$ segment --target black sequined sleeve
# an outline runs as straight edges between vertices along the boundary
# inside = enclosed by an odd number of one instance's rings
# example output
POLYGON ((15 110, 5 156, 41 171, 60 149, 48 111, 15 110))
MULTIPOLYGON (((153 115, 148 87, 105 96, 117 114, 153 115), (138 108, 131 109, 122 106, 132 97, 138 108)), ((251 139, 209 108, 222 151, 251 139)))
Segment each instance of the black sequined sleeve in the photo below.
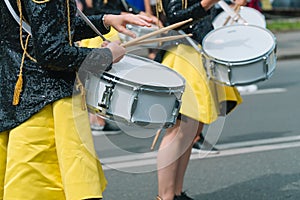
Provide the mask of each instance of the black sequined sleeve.
POLYGON ((163 3, 164 8, 169 23, 172 24, 192 18, 196 21, 201 19, 202 18, 207 15, 207 13, 201 5, 199 0, 189 0, 188 3, 188 7, 185 9, 182 4, 182 0, 164 0, 163 3))
MULTIPOLYGON (((46 3, 36 3, 31 0, 23 0, 23 4, 22 6, 26 8, 26 12, 32 31, 32 37, 34 53, 34 56, 39 64, 52 70, 71 71, 77 70, 85 59, 92 49, 75 47, 74 42, 74 35, 84 34, 87 36, 93 32, 91 30, 86 28, 86 33, 84 33, 84 27, 88 27, 76 15, 76 5, 74 0, 51 0, 46 3)), ((109 57, 112 61, 111 53, 108 49, 104 49, 102 54, 101 49, 98 56, 94 57, 96 63, 105 60, 107 63, 106 67, 105 65, 98 65, 104 70, 110 66, 112 62, 107 62, 109 57)), ((101 27, 102 20, 99 20, 97 27, 101 27)))
MULTIPOLYGON (((96 32, 80 17, 78 16, 76 19, 75 24, 75 28, 74 41, 78 41, 83 39, 90 38, 98 36, 96 32)), ((104 25, 102 19, 103 18, 103 14, 99 14, 101 15, 97 15, 87 16, 92 23, 102 35, 106 34, 110 31, 110 27, 108 27, 108 30, 104 25)))

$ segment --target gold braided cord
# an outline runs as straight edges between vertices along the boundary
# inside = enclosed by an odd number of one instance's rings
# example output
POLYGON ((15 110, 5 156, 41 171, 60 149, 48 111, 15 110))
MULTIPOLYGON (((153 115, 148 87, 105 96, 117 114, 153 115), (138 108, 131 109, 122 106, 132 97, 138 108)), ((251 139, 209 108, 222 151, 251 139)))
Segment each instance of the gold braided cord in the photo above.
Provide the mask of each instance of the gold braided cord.
POLYGON ((188 6, 187 0, 182 0, 182 9, 187 9, 187 4, 188 6))
MULTIPOLYGON (((22 75, 25 57, 26 55, 25 51, 24 50, 22 57, 18 79, 15 86, 13 100, 13 105, 17 105, 19 104, 20 96, 22 90, 23 84, 23 79, 22 75)), ((25 49, 27 48, 30 36, 29 34, 26 39, 25 48, 25 49)))
POLYGON ((162 14, 166 15, 165 11, 163 7, 162 0, 156 0, 156 9, 157 15, 158 17, 159 13, 164 13, 162 14))
POLYGON ((31 60, 35 62, 37 62, 36 59, 35 60, 32 56, 31 57, 27 51, 27 48, 25 48, 23 43, 22 36, 23 35, 22 30, 23 32, 22 26, 23 20, 22 20, 23 18, 21 5, 21 1, 19 0, 17 2, 18 8, 20 15, 20 29, 19 27, 20 33, 20 42, 21 46, 27 57, 31 60))
MULTIPOLYGON (((36 60, 30 56, 27 52, 27 49, 29 41, 30 35, 27 36, 25 46, 24 46, 22 38, 22 20, 23 16, 22 15, 21 0, 17 0, 18 7, 20 14, 20 41, 22 49, 24 50, 20 67, 20 69, 17 82, 15 86, 14 94, 13 99, 13 105, 17 105, 19 104, 20 96, 22 90, 23 82, 23 78, 22 74, 23 70, 24 62, 26 56, 30 58, 32 60, 36 62, 36 60)), ((85 100, 86 93, 85 89, 79 77, 78 72, 76 72, 76 82, 77 80, 76 89, 80 90, 82 98, 82 110, 86 110, 86 98, 85 100)), ((69 0, 66 0, 67 6, 68 27, 69 44, 72 46, 71 28, 70 9, 70 5, 69 0)), ((40 4, 49 2, 51 0, 40 0, 42 1, 35 0, 31 0, 35 3, 36 3, 40 4)))
POLYGON ((31 0, 35 3, 40 4, 50 2, 50 0, 31 0))
POLYGON ((69 45, 72 46, 71 33, 71 27, 70 12, 70 7, 69 0, 67 0, 67 10, 68 24, 68 29, 69 41, 69 45))

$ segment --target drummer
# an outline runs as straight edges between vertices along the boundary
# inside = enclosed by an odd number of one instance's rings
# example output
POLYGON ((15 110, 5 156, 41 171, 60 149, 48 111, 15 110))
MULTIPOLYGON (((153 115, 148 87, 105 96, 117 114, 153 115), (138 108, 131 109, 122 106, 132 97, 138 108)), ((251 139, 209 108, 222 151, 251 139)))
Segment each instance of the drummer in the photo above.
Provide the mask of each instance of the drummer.
MULTIPOLYGON (((0 1, 1 16, 0 21, 1 29, 6 30, 1 32, 0 65, 0 78, 1 82, 0 101, 0 199, 29 200, 102 199, 102 193, 106 186, 106 180, 100 163, 94 149, 84 98, 84 90, 76 72, 84 61, 88 60, 97 65, 88 66, 88 69, 100 73, 112 67, 112 62, 117 62, 125 55, 125 49, 117 43, 112 42, 105 48, 92 49, 80 48, 74 45, 74 41, 96 35, 83 20, 77 17, 75 0, 36 0, 26 3, 20 0, 10 1, 16 12, 20 11, 20 18, 25 20, 21 23, 29 22, 30 26, 23 30, 11 14, 5 1, 0 1)), ((122 16, 114 15, 98 15, 90 19, 102 33, 108 33, 110 25, 126 34, 133 35, 129 30, 124 29, 126 24, 131 23, 142 26, 150 26, 152 20, 146 16, 126 15, 122 16)))
MULTIPOLYGON (((147 14, 139 9, 136 8, 125 1, 119 0, 93 0, 91 3, 91 0, 77 0, 80 1, 84 1, 78 5, 82 6, 82 11, 89 15, 98 14, 112 14, 119 15, 134 14, 138 14, 150 17, 152 20, 154 25, 162 26, 162 23, 155 16, 151 14, 147 14)), ((122 131, 112 122, 107 121, 102 118, 90 113, 91 128, 92 128, 94 134, 117 134, 122 131)), ((80 47, 96 48, 101 46, 103 42, 101 38, 98 35, 97 37, 86 39, 80 41, 80 47)), ((115 29, 111 28, 110 32, 105 35, 105 38, 111 41, 120 41, 119 33, 115 29)), ((156 51, 149 49, 148 58, 154 59, 156 51)))
MULTIPOLYGON (((205 70, 203 66, 201 54, 194 49, 187 41, 178 45, 175 43, 165 47, 167 51, 163 51, 158 55, 156 60, 178 72, 186 79, 186 87, 182 97, 182 104, 179 117, 174 127, 167 129, 159 148, 157 165, 158 169, 158 193, 157 200, 173 200, 193 199, 183 192, 183 183, 185 173, 191 153, 193 142, 199 139, 199 135, 202 131, 204 124, 210 124, 216 120, 219 115, 226 115, 243 101, 236 88, 225 86, 212 82, 207 78, 205 70)), ((212 22, 213 6, 219 0, 204 0, 200 1, 189 0, 185 1, 179 0, 160 0, 159 2, 162 6, 167 18, 168 23, 171 24, 191 18, 196 22, 181 29, 186 33, 192 33, 195 41, 200 44, 204 36, 213 29, 212 22)), ((247 0, 240 0, 235 2, 244 5, 247 0)))

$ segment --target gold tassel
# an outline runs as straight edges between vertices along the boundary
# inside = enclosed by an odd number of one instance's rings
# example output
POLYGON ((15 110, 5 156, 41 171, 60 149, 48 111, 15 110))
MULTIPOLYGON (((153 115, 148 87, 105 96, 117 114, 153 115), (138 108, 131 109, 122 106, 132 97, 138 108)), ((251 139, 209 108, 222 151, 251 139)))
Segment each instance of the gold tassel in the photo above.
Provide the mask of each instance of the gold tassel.
MULTIPOLYGON (((22 91, 23 83, 23 79, 22 74, 24 62, 26 54, 26 51, 24 50, 22 57, 22 59, 20 67, 20 71, 18 77, 18 79, 15 86, 13 99, 13 103, 11 104, 16 105, 20 104, 19 103, 20 97, 20 95, 22 91)), ((26 49, 27 48, 30 36, 29 34, 26 39, 25 48, 26 49)))
POLYGON ((20 94, 22 90, 23 82, 22 74, 20 73, 18 77, 17 83, 16 83, 14 91, 13 101, 13 105, 17 105, 19 104, 20 94))

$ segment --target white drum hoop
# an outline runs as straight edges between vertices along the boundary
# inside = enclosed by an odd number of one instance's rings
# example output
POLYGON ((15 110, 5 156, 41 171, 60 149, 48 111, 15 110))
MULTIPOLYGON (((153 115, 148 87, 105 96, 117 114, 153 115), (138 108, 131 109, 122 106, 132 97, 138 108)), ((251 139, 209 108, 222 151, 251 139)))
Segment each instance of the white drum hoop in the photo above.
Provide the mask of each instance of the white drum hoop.
POLYGON ((208 77, 223 84, 231 86, 239 86, 253 84, 270 78, 275 70, 276 64, 276 49, 277 51, 276 39, 272 32, 259 26, 237 24, 230 26, 225 26, 214 30, 207 34, 203 41, 202 50, 203 48, 203 59, 205 68, 206 68, 208 77), (255 45, 266 45, 266 47, 260 48, 260 52, 255 55, 253 53, 259 48, 255 48, 255 45), (246 50, 252 53, 251 57, 245 54, 239 57, 234 54, 244 54, 243 50, 246 50), (265 41, 262 42, 256 41, 256 44, 251 46, 252 42, 259 38, 265 41), (259 37, 250 33, 261 33, 259 37), (236 34, 240 34, 241 38, 236 38, 236 34), (245 29, 246 33, 242 33, 243 29, 245 29), (228 51, 232 53, 232 55, 228 55, 228 51), (231 35, 229 34, 233 34, 232 37, 226 37, 231 35), (225 45, 227 41, 228 46, 225 45))
MULTIPOLYGON (((123 77, 122 74, 116 74, 110 71, 103 73, 100 77, 90 73, 88 73, 88 77, 85 85, 87 89, 87 106, 90 111, 106 118, 129 125, 138 125, 147 128, 160 128, 164 127, 167 128, 173 126, 176 122, 181 104, 181 99, 185 86, 185 80, 176 72, 167 67, 164 66, 151 60, 134 55, 127 54, 124 58, 137 59, 161 67, 169 73, 174 74, 181 84, 177 85, 165 86, 162 84, 153 85, 146 83, 144 84, 139 81, 129 80, 123 77), (168 105, 167 107, 163 107, 167 112, 167 120, 163 121, 159 119, 154 119, 153 122, 149 120, 145 120, 147 117, 141 120, 139 112, 143 103, 138 100, 146 98, 156 101, 157 100, 163 101, 162 106, 166 105, 166 101, 170 101, 169 103, 175 105, 168 105), (116 98, 121 98, 124 91, 127 93, 129 100, 125 98, 125 102, 117 102, 119 104, 125 104, 129 102, 131 107, 125 112, 129 115, 124 117, 123 113, 118 115, 118 111, 114 111, 114 104, 119 100, 116 98), (139 114, 139 118, 135 116, 139 114), (100 87, 105 88, 101 90, 100 87)), ((146 102, 147 106, 152 106, 151 102, 146 102)), ((161 102, 153 102, 153 104, 157 105, 161 102)), ((118 64, 121 65, 122 61, 118 64)))

